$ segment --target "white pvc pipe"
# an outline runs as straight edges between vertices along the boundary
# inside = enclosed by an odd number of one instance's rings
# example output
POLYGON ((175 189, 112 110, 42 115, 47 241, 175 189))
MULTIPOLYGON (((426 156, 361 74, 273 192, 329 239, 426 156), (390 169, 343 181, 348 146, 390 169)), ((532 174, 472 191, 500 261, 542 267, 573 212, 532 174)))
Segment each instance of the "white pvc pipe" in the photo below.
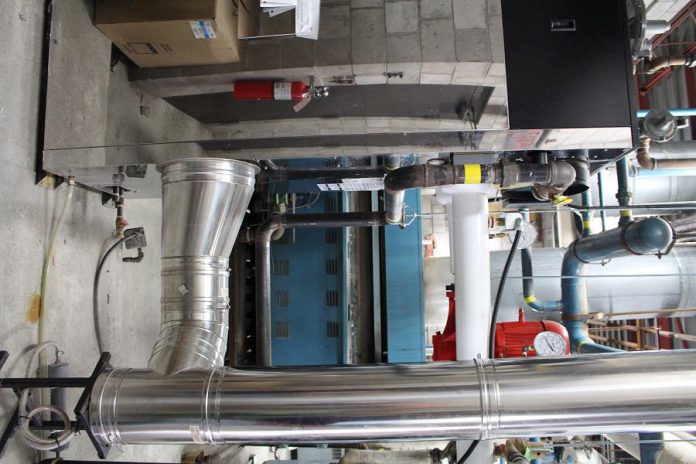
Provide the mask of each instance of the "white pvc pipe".
MULTIPOLYGON (((450 229, 452 271, 455 277, 456 305, 455 309, 456 341, 456 352, 457 360, 464 360, 477 357, 488 358, 489 327, 491 319, 490 258, 488 231, 488 199, 493 190, 491 185, 458 185, 439 188, 438 195, 441 202, 448 203, 448 218, 450 229)), ((493 441, 481 441, 467 461, 474 463, 487 464, 493 462, 493 441)), ((469 448, 471 441, 457 441, 458 458, 469 448)))
POLYGON ((456 331, 457 335, 456 348, 457 360, 470 359, 479 356, 487 358, 488 337, 491 314, 490 283, 490 258, 488 238, 488 196, 479 189, 453 194, 450 208, 453 230, 453 247, 451 252, 454 257, 454 266, 456 297, 456 331))

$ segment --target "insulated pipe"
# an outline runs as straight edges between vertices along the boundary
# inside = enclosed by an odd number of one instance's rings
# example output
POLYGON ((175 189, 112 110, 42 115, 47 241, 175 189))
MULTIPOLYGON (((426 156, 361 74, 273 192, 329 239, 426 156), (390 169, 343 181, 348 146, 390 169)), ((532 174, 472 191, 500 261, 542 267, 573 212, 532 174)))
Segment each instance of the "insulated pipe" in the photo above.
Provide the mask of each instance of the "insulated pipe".
POLYGON ((257 166, 233 160, 207 158, 174 160, 157 166, 162 174, 163 194, 162 245, 162 320, 159 338, 155 344, 149 363, 150 368, 161 374, 172 374, 188 369, 204 369, 223 365, 227 344, 229 301, 228 281, 229 275, 228 263, 232 248, 254 189, 257 166))
POLYGON ((692 67, 696 65, 696 55, 694 54, 689 53, 679 56, 669 56, 657 57, 651 60, 646 63, 645 74, 653 74, 661 70, 674 66, 681 66, 692 67))
POLYGON ((456 353, 458 360, 467 360, 478 356, 487 357, 488 351, 488 338, 491 316, 490 275, 490 259, 488 233, 488 198, 495 194, 495 189, 489 184, 483 185, 467 185, 443 186, 439 188, 437 194, 439 201, 446 204, 450 223, 450 237, 452 241, 452 251, 450 260, 455 277, 456 301, 455 321, 457 334, 456 353))
POLYGON ((273 235, 277 230, 285 228, 323 228, 346 227, 367 227, 382 226, 387 224, 384 214, 375 212, 354 212, 352 213, 331 213, 287 215, 276 215, 265 221, 257 230, 255 235, 256 289, 256 337, 257 365, 261 367, 268 367, 272 365, 271 319, 271 240, 273 235))
POLYGON ((650 152, 651 144, 651 140, 646 137, 641 137, 640 144, 637 153, 637 160, 641 168, 648 170, 665 169, 696 169, 696 159, 687 158, 667 159, 656 159, 651 156, 650 152))
POLYGON ((622 227, 598 234, 581 238, 572 243, 564 257, 562 268, 562 295, 563 319, 571 340, 572 350, 579 353, 588 352, 615 351, 615 349, 596 344, 589 338, 584 318, 588 313, 586 283, 582 277, 587 263, 633 255, 656 254, 668 247, 673 238, 672 227, 665 221, 658 218, 649 218, 636 222, 632 222, 622 227))
POLYGON ((220 368, 163 376, 148 370, 113 370, 99 376, 91 392, 89 415, 91 431, 101 444, 194 444, 256 443, 261 444, 342 443, 396 440, 463 439, 599 434, 627 432, 688 431, 696 427, 696 351, 663 351, 564 357, 425 364, 256 370, 239 370, 220 368))
MULTIPOLYGON (((455 304, 456 360, 469 360, 473 358, 488 358, 489 332, 492 317, 491 304, 490 258, 488 232, 488 219, 489 215, 488 198, 496 192, 491 185, 457 185, 439 187, 438 197, 449 202, 447 207, 451 226, 450 235, 453 242, 451 257, 455 278, 456 300, 455 304)), ((469 457, 472 462, 483 462, 492 455, 492 442, 486 441, 478 444, 469 457)), ((458 453, 467 449, 472 444, 461 442, 457 444, 458 453)))
MULTIPOLYGON (((395 192, 385 191, 385 209, 386 219, 389 224, 401 224, 403 221, 403 210, 404 206, 405 190, 393 191, 395 192)), ((400 167, 402 161, 401 156, 391 155, 384 158, 384 167, 387 172, 392 172, 400 167)))

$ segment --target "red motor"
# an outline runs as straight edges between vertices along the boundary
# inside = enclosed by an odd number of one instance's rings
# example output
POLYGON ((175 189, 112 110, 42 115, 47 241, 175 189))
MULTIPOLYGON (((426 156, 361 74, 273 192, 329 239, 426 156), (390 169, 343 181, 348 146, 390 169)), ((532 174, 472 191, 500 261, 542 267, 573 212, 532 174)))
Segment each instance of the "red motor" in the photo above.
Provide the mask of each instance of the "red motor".
POLYGON ((515 322, 505 322, 496 324, 495 353, 495 358, 506 358, 527 357, 540 355, 545 356, 570 354, 570 342, 566 327, 554 321, 539 321, 529 322, 525 321, 523 309, 519 309, 519 320, 515 322), (537 354, 537 349, 545 350, 537 354))
MULTIPOLYGON (((540 321, 526 322, 524 316, 524 311, 519 309, 519 320, 514 322, 504 322, 496 324, 495 351, 495 358, 529 357, 539 355, 557 355, 570 354, 570 342, 566 328, 557 322, 549 321, 540 321), (537 346, 543 352, 537 354, 537 346)), ((447 322, 443 332, 437 332, 433 337, 433 361, 449 361, 456 360, 455 294, 454 287, 450 285, 446 287, 449 301, 449 312, 447 322)))
POLYGON ((266 80, 248 80, 246 81, 238 81, 234 83, 233 95, 235 99, 240 100, 302 100, 311 94, 311 88, 303 82, 299 81, 285 82, 266 80))

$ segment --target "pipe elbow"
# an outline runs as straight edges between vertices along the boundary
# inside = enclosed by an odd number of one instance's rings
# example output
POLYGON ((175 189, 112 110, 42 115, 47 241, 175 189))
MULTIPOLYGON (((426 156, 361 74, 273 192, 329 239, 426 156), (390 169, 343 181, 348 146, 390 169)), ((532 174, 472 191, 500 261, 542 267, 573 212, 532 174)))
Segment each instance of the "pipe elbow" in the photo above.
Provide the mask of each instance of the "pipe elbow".
POLYGON ((424 165, 415 165, 400 168, 390 171, 386 176, 384 180, 385 190, 388 193, 394 195, 411 188, 415 188, 424 182, 425 174, 425 170, 424 165))
POLYGON ((661 218, 651 217, 638 222, 631 223, 627 225, 624 232, 626 248, 634 254, 655 254, 667 248, 672 242, 674 238, 674 233, 670 224, 661 218))
POLYGON ((385 184, 385 191, 390 194, 397 194, 406 190, 416 188, 424 188, 445 185, 455 184, 457 179, 457 168, 449 164, 439 165, 426 163, 425 164, 402 167, 388 173, 384 180, 385 184))
POLYGON ((284 229, 284 215, 275 215, 265 221, 259 226, 254 235, 254 240, 256 244, 270 243, 274 236, 277 236, 278 231, 284 229))
POLYGON ((653 74, 669 67, 676 66, 690 66, 693 61, 693 55, 688 54, 683 56, 670 56, 660 57, 650 60, 648 63, 647 69, 644 71, 648 74, 653 74))
POLYGON ((640 144, 637 153, 637 160, 641 168, 648 170, 656 170, 656 161, 651 157, 650 152, 650 148, 651 140, 646 137, 641 137, 640 144))

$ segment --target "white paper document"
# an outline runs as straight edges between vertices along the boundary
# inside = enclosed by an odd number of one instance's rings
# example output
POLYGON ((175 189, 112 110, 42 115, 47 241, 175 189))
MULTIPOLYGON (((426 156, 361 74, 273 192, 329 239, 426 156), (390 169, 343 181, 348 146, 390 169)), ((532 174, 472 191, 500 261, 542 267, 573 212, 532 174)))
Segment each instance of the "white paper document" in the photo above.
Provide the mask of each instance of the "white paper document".
POLYGON ((316 40, 318 39, 320 8, 320 0, 260 0, 260 5, 265 13, 272 17, 284 13, 293 9, 295 10, 295 35, 299 37, 316 40))

